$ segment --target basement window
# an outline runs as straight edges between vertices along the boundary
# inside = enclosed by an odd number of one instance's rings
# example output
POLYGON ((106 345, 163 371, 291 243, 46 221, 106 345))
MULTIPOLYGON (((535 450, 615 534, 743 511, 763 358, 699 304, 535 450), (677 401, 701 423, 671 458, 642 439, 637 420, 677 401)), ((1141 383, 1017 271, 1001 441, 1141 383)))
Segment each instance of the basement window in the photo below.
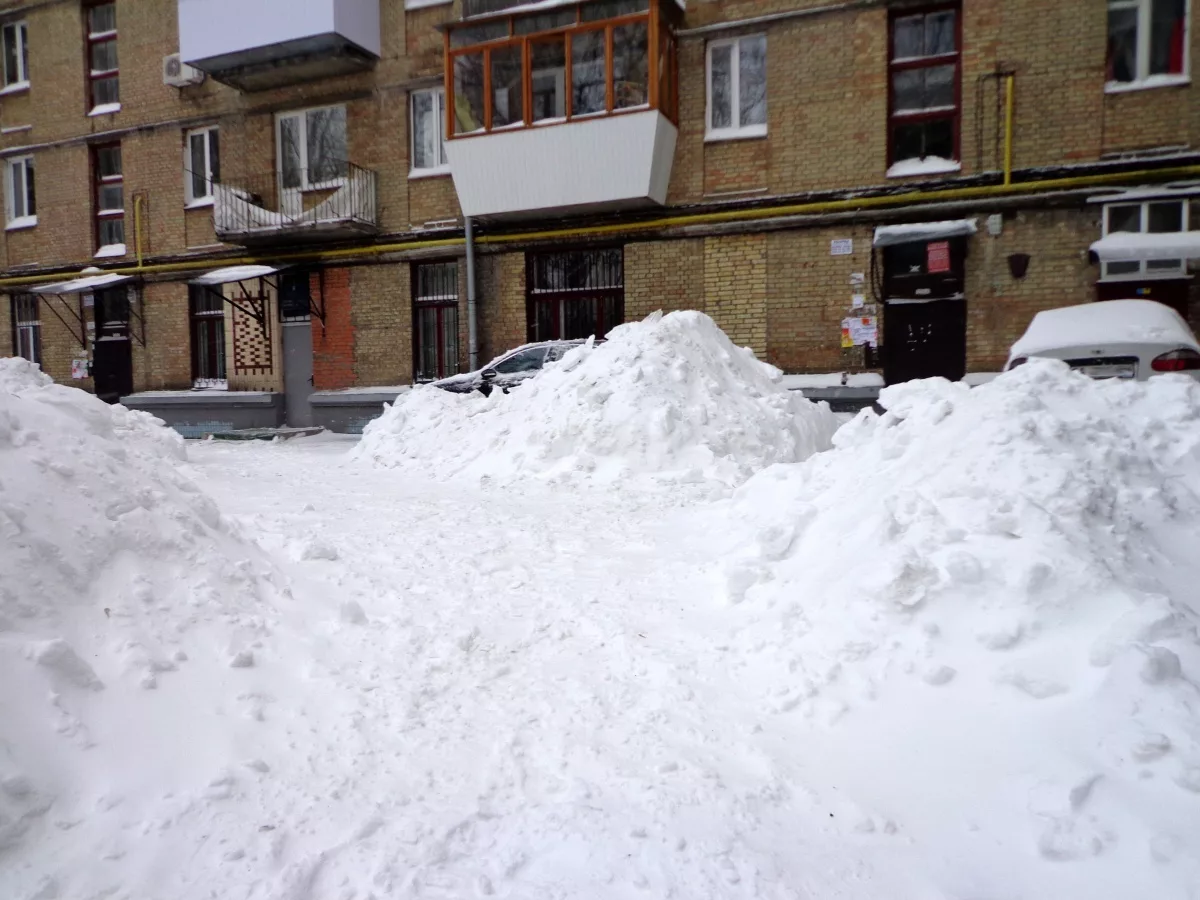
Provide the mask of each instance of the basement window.
POLYGON ((960 167, 961 95, 960 10, 957 5, 933 7, 915 12, 908 9, 892 14, 890 33, 889 78, 889 176, 930 175, 958 171, 960 167))
MULTIPOLYGON (((1147 202, 1112 204, 1106 205, 1104 211, 1104 237, 1119 233, 1146 234, 1174 234, 1187 231, 1189 219, 1189 200, 1152 200, 1147 202)), ((1102 279, 1107 280, 1162 278, 1177 278, 1186 276, 1186 261, 1182 259, 1153 259, 1149 260, 1107 260, 1102 262, 1102 279)))
POLYGON ((1110 0, 1108 6, 1107 91, 1117 91, 1184 83, 1187 79, 1188 61, 1187 33, 1187 0, 1110 0))
POLYGON ((737 39, 710 42, 707 49, 707 100, 706 135, 709 140, 765 136, 767 131, 766 35, 753 35, 737 39))

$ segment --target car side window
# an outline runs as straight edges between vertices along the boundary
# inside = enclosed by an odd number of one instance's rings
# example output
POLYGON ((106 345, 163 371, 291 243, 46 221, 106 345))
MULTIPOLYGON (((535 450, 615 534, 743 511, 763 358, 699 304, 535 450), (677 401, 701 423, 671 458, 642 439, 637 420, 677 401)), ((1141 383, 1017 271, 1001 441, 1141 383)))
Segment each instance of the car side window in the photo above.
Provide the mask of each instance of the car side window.
POLYGON ((574 345, 565 345, 561 344, 550 347, 547 352, 546 362, 556 362, 561 360, 569 350, 574 349, 574 345))
POLYGON ((500 374, 513 374, 539 370, 543 365, 546 352, 545 348, 538 347, 516 353, 498 363, 494 368, 500 374))

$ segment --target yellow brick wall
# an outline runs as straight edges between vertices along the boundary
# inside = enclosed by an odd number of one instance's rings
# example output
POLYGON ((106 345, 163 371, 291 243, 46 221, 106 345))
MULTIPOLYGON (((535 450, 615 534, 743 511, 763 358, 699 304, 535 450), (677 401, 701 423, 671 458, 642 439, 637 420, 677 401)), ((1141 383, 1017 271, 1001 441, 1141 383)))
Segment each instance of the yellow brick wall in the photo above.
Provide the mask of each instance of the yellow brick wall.
POLYGON ((355 335, 354 356, 355 374, 359 385, 388 385, 408 383, 412 380, 411 277, 408 263, 359 267, 351 270, 352 321, 355 335))
POLYGON ((624 262, 626 321, 637 321, 657 310, 667 312, 684 309, 704 309, 705 266, 704 261, 704 239, 643 242, 626 245, 624 262))
POLYGON ((487 361, 514 347, 526 342, 526 283, 525 256, 522 252, 479 255, 479 325, 481 345, 480 356, 482 361, 487 361))

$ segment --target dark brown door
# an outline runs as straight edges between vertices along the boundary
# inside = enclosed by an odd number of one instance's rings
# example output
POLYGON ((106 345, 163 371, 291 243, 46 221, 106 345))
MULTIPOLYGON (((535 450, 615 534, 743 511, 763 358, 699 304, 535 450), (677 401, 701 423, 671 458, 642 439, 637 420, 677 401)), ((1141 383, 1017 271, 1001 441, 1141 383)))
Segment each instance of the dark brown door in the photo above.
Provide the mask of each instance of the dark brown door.
POLYGON ((932 377, 943 377, 953 381, 959 380, 966 374, 966 302, 955 299, 924 302, 887 304, 884 318, 884 373, 887 384, 932 377))
POLYGON ((129 324, 129 303, 127 290, 123 287, 94 293, 94 309, 96 336, 94 347, 92 373, 95 392, 100 399, 110 403, 118 402, 120 398, 131 393, 133 388, 131 347, 129 324))
POLYGON ((1169 306, 1186 319, 1188 318, 1188 302, 1192 279, 1169 279, 1161 280, 1110 282, 1101 282, 1097 284, 1097 299, 1102 301, 1126 299, 1152 300, 1169 306))

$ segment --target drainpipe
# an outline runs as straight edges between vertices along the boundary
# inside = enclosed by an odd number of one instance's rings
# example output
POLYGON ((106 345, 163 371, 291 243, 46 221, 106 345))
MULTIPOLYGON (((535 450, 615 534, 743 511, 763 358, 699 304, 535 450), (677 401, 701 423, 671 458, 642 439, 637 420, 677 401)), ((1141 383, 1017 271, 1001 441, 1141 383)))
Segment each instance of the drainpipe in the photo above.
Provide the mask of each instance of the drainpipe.
POLYGON ((477 319, 477 306, 475 264, 475 250, 473 221, 471 217, 465 217, 465 241, 466 263, 468 330, 469 372, 478 368, 479 363, 477 319))

